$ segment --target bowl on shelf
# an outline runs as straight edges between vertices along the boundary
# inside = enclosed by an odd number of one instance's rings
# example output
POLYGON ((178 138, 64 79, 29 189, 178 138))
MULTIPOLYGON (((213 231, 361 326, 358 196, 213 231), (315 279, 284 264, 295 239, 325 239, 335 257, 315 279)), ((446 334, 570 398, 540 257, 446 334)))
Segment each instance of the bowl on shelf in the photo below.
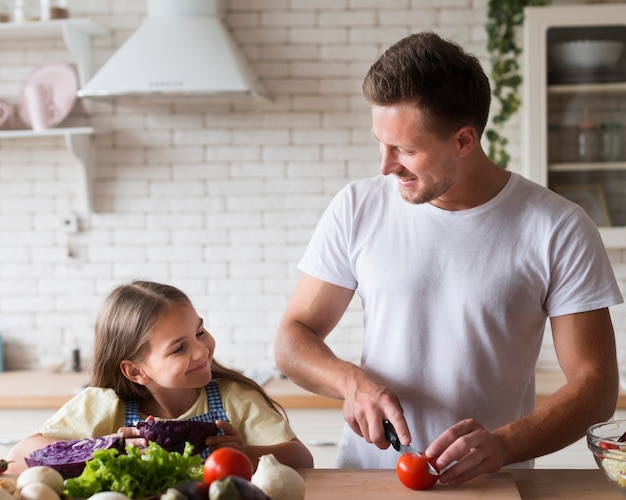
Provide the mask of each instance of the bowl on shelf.
POLYGON ((587 445, 594 457, 596 463, 607 479, 612 484, 626 494, 626 420, 613 420, 592 425, 587 430, 587 445), (621 437, 625 441, 620 441, 621 437))
POLYGON ((590 71, 607 70, 613 68, 619 60, 623 50, 624 45, 624 41, 618 40, 582 40, 556 42, 549 45, 548 52, 549 58, 552 64, 558 69, 568 71, 590 71))

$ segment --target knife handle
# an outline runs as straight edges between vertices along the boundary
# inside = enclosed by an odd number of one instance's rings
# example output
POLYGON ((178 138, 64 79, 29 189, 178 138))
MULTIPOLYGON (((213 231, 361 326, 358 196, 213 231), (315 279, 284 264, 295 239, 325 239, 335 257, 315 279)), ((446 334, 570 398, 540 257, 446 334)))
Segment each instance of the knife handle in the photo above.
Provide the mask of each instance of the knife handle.
POLYGON ((383 427, 385 432, 385 436, 390 443, 396 451, 400 451, 401 444, 395 429, 389 420, 383 420, 383 427))

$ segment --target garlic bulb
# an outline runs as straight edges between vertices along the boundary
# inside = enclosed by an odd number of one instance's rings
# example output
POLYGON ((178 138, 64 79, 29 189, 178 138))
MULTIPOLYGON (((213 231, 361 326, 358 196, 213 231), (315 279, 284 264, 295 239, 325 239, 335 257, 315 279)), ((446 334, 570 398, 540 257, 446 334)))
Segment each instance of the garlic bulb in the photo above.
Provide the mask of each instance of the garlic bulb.
POLYGON ((252 477, 251 482, 258 487, 268 496, 273 500, 303 500, 305 496, 305 485, 304 480, 300 474, 294 469, 281 463, 272 454, 260 456, 258 467, 252 477))
POLYGON ((36 482, 32 482, 27 484, 22 488, 20 490, 20 500, 59 500, 60 497, 55 490, 46 484, 36 482))
POLYGON ((94 494, 88 498, 91 500, 131 500, 127 496, 121 493, 109 491, 103 491, 94 494))
POLYGON ((64 478, 57 470, 44 466, 35 466, 26 469, 18 476, 16 486, 20 490, 31 483, 42 483, 49 487, 59 495, 63 492, 64 486, 64 478))

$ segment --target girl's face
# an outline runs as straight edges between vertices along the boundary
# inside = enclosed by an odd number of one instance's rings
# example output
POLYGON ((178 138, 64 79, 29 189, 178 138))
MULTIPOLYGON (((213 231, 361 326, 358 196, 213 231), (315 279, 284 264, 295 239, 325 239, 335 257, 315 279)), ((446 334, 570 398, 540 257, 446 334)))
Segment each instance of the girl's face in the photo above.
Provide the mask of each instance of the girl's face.
POLYGON ((215 340, 204 327, 203 321, 191 305, 177 304, 172 306, 154 328, 147 346, 147 350, 142 360, 135 362, 136 367, 141 371, 146 383, 139 382, 153 390, 158 387, 172 389, 195 388, 202 387, 211 381, 211 367, 215 346, 215 340))

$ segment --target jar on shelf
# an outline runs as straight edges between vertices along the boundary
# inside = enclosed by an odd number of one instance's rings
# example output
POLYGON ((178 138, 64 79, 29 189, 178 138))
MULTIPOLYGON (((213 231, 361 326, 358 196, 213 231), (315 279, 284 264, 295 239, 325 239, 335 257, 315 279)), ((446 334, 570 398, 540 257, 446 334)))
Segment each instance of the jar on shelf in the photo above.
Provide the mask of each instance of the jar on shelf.
POLYGON ((590 120, 588 110, 586 107, 584 110, 584 121, 577 123, 577 160, 580 162, 595 162, 600 160, 600 131, 599 124, 590 120))
POLYGON ((548 148, 547 153, 548 163, 554 163, 562 161, 561 152, 561 130, 559 124, 549 123, 548 126, 548 132, 547 130, 548 137, 547 146, 548 148))
POLYGON ((51 0, 49 12, 50 12, 50 19, 64 19, 69 17, 69 11, 66 4, 66 0, 51 0))
POLYGON ((12 18, 12 2, 8 0, 0 0, 0 23, 10 22, 12 18))
POLYGON ((69 18, 69 13, 66 4, 66 0, 40 0, 41 20, 60 19, 69 18))
POLYGON ((621 123, 614 121, 609 121, 601 124, 602 142, 602 161, 613 162, 622 161, 622 151, 623 129, 621 123))
POLYGON ((12 20, 15 22, 36 21, 40 21, 40 7, 39 0, 13 0, 13 11, 12 20))

